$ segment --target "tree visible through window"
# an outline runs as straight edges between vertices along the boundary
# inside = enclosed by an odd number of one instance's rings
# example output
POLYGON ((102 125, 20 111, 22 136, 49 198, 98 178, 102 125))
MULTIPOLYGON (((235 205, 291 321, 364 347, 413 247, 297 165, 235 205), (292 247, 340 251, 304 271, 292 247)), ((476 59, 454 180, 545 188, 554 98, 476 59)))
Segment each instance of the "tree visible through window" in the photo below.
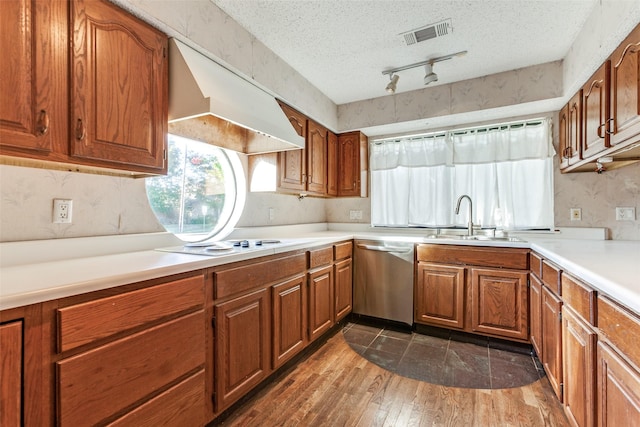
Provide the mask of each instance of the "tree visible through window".
POLYGON ((166 229, 184 240, 191 241, 205 240, 230 225, 234 212, 244 204, 244 188, 238 186, 238 177, 231 163, 230 156, 236 155, 208 144, 170 135, 168 147, 168 175, 147 179, 146 185, 149 202, 156 216, 166 229))

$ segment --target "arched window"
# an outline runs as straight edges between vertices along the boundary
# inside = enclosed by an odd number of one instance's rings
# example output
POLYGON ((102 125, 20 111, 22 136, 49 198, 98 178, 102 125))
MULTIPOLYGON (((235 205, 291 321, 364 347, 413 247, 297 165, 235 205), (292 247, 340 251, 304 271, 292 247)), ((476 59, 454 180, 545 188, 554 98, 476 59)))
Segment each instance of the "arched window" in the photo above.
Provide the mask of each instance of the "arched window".
POLYGON ((166 229, 184 241, 193 242, 210 239, 220 240, 232 231, 243 210, 246 196, 246 185, 241 163, 236 153, 207 144, 173 135, 169 135, 168 151, 168 175, 150 178, 146 180, 147 195, 152 209, 159 221, 166 229))

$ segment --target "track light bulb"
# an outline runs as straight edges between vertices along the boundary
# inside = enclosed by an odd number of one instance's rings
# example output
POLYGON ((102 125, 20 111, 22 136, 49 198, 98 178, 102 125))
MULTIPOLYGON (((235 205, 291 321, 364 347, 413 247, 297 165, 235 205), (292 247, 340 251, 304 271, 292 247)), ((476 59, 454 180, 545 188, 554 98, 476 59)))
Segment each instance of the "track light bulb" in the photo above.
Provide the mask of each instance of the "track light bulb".
POLYGON ((429 63, 428 63, 426 64, 425 65, 425 74, 423 82, 424 82, 424 85, 427 85, 438 80, 438 78, 437 74, 433 72, 433 64, 429 63))
POLYGON ((398 80, 399 80, 399 75, 395 74, 390 75, 390 81, 386 87, 385 90, 389 93, 391 94, 395 93, 398 80))

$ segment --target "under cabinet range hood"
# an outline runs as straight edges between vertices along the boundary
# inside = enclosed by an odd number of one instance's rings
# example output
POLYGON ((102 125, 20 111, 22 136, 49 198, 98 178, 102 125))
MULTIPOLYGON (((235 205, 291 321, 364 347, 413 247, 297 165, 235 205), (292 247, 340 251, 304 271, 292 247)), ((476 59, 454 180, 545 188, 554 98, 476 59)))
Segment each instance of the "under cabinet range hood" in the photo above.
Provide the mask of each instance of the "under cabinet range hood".
POLYGON ((248 154, 255 154, 305 148, 304 138, 298 135, 274 97, 188 46, 171 38, 169 57, 170 71, 169 98, 169 132, 181 136, 202 141, 224 148, 248 154))

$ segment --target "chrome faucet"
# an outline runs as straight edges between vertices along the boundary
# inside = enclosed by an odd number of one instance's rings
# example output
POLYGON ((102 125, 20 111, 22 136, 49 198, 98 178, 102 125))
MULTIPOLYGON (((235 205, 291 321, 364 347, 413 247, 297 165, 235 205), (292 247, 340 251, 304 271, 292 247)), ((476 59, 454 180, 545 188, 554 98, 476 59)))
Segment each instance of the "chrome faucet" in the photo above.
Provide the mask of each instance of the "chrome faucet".
POLYGON ((458 198, 456 207, 455 212, 457 216, 459 213, 461 201, 465 198, 468 199, 469 203, 469 214, 468 231, 468 235, 471 236, 473 235, 473 221, 472 223, 473 211, 472 201, 471 198, 467 195, 463 195, 458 198))

